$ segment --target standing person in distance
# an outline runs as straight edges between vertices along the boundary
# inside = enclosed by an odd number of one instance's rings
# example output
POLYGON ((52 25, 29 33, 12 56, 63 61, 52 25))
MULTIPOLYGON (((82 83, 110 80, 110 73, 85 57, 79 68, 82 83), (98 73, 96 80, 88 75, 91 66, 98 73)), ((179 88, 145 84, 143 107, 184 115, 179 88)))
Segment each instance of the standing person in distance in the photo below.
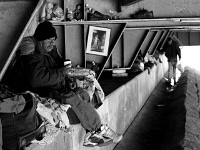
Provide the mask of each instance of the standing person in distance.
POLYGON ((177 42, 173 40, 173 38, 172 37, 168 37, 167 40, 167 42, 164 48, 165 56, 167 57, 168 63, 168 81, 171 85, 172 81, 172 79, 174 80, 174 84, 176 84, 176 71, 178 59, 177 57, 179 57, 179 62, 181 59, 181 51, 177 42))

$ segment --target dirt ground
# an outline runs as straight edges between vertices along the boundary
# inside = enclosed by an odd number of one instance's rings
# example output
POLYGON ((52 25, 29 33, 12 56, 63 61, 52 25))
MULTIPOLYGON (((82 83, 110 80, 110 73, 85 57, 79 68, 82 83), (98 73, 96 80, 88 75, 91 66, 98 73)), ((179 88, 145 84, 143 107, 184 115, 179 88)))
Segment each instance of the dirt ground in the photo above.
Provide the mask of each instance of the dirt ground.
POLYGON ((163 78, 155 89, 142 109, 131 125, 127 130, 121 142, 116 146, 114 150, 200 150, 200 123, 199 104, 200 100, 199 96, 200 78, 200 73, 197 71, 188 67, 187 66, 185 70, 180 77, 172 93, 167 90, 167 86, 165 78, 163 78))

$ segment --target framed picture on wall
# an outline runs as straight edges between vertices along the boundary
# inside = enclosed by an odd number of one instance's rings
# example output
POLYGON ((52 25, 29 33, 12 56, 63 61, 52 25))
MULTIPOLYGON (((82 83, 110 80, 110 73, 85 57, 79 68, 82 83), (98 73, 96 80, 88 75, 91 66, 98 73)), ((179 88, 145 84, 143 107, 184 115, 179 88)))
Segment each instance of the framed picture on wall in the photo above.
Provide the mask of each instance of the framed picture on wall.
POLYGON ((86 53, 91 54, 106 56, 108 55, 109 42, 111 29, 107 28, 91 26, 89 26, 89 31, 88 35, 87 44, 86 53))

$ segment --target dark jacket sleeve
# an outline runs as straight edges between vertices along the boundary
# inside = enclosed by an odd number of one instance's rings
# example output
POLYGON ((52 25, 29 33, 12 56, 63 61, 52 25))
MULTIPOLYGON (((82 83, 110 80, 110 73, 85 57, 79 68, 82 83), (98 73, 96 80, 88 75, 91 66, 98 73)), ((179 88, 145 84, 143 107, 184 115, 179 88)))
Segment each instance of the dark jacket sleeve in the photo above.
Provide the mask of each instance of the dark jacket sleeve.
POLYGON ((53 50, 49 53, 52 57, 52 59, 53 57, 59 67, 63 67, 64 65, 64 59, 58 54, 58 50, 56 46, 54 46, 53 50))
POLYGON ((176 48, 177 54, 179 58, 180 60, 181 58, 181 51, 178 44, 176 44, 176 48))
POLYGON ((170 51, 169 47, 165 47, 164 49, 165 55, 168 59, 169 57, 169 49, 170 51))
POLYGON ((55 62, 54 62, 50 56, 44 55, 45 56, 39 55, 30 55, 26 57, 24 61, 25 61, 26 69, 28 70, 25 70, 26 74, 26 78, 30 79, 29 80, 29 84, 33 87, 32 88, 42 87, 51 86, 55 88, 59 88, 60 85, 61 87, 64 81, 65 77, 64 69, 62 68, 56 68, 54 65, 55 62))

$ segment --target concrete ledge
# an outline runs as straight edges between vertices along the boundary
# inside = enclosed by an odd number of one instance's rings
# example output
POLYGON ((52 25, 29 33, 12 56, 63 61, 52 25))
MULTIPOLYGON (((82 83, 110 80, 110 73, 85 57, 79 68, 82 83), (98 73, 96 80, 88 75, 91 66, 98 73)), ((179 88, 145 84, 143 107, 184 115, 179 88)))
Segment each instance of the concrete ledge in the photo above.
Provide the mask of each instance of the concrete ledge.
MULTIPOLYGON (((129 126, 143 106, 150 95, 161 79, 162 79, 168 68, 166 60, 164 56, 161 56, 163 63, 159 63, 155 66, 148 70, 143 71, 143 72, 134 78, 130 81, 108 95, 102 106, 97 110, 100 115, 102 119, 102 123, 108 124, 112 129, 122 134, 126 131, 129 126)), ((62 150, 88 150, 92 148, 82 147, 85 134, 85 132, 80 124, 71 126, 71 134, 67 133, 60 132, 55 139, 50 145, 45 146, 33 145, 33 144, 29 146, 28 150, 53 150, 57 149, 62 150)), ((114 148, 116 144, 112 144, 104 147, 97 147, 91 149, 95 150, 110 150, 114 148)))
POLYGON ((190 68, 188 68, 188 70, 187 77, 188 75, 187 83, 187 87, 185 104, 186 112, 185 127, 185 131, 184 138, 181 144, 184 149, 185 150, 187 149, 188 150, 200 149, 200 108, 200 99, 199 95, 200 81, 200 72, 190 68))

